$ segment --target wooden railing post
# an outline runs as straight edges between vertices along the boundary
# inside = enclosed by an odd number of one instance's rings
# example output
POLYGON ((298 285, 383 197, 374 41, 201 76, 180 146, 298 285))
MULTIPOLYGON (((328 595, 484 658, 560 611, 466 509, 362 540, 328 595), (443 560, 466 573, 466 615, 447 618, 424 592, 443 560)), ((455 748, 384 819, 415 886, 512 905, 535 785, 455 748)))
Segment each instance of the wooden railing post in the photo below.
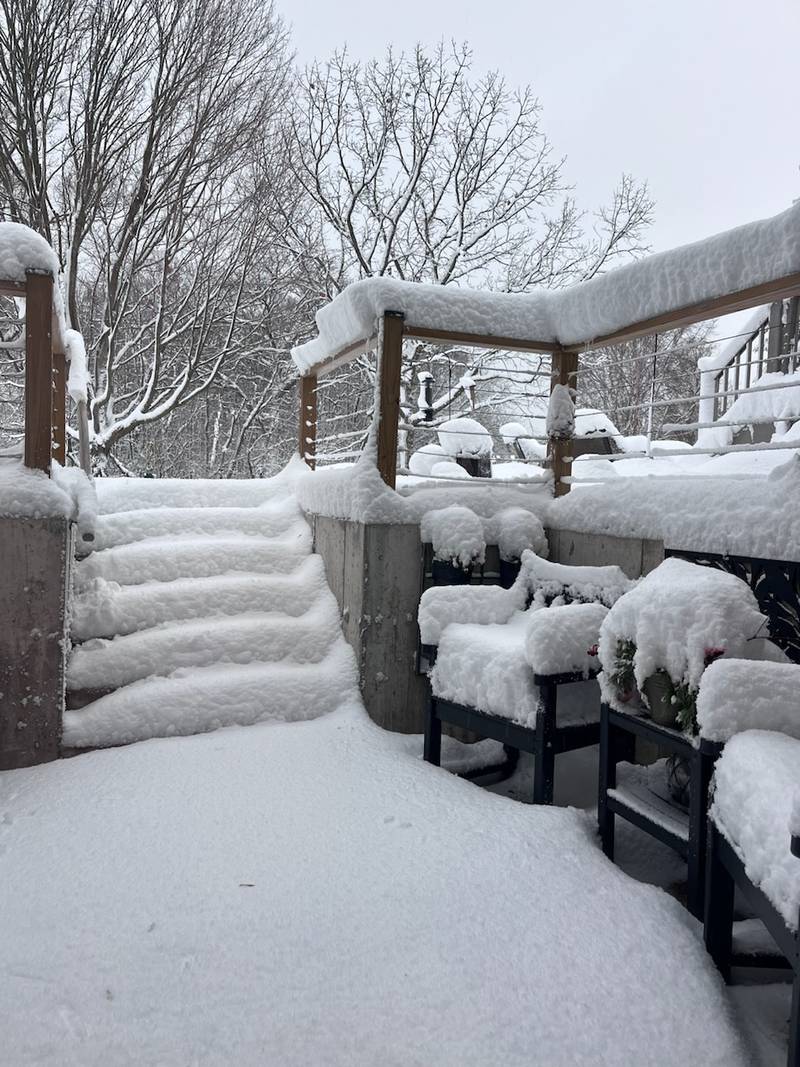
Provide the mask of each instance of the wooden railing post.
POLYGON ((401 312, 386 311, 383 318, 382 347, 379 357, 379 396, 377 458, 378 470, 384 482, 391 488, 395 488, 398 444, 398 429, 400 410, 400 394, 404 316, 401 312))
MULTIPOLYGON (((548 443, 549 459, 554 478, 554 495, 558 497, 567 494, 570 489, 570 483, 564 480, 571 476, 572 466, 573 437, 551 437, 548 443)), ((551 393, 556 385, 563 385, 574 391, 577 385, 578 353, 565 351, 559 348, 552 353, 551 393)))
POLYGON ((308 465, 311 469, 315 468, 317 429, 317 375, 303 375, 300 379, 299 445, 300 456, 308 465))
POLYGON ((52 314, 53 278, 51 274, 26 272, 26 311, 25 324, 26 346, 25 389, 25 437, 24 460, 25 466, 50 472, 53 402, 52 314))
POLYGON ((63 466, 66 461, 66 358, 63 352, 54 351, 52 355, 53 364, 52 419, 52 458, 63 466))
POLYGON ((767 372, 778 372, 782 370, 782 359, 781 354, 783 346, 783 301, 779 301, 770 305, 768 345, 767 372))

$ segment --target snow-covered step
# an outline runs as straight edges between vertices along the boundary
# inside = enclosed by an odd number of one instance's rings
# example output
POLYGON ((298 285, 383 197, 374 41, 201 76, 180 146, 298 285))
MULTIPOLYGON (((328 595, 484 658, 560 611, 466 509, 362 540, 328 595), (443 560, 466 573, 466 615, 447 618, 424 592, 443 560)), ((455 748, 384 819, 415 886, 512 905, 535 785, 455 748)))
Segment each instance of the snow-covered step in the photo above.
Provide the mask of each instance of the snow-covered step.
POLYGON ((147 582, 136 585, 121 585, 98 578, 83 592, 74 597, 71 612, 71 634, 73 641, 81 642, 93 638, 129 634, 168 622, 216 616, 230 616, 242 612, 275 612, 290 617, 304 614, 319 596, 328 591, 322 558, 314 555, 303 558, 295 570, 287 574, 236 573, 194 578, 180 578, 167 582, 147 582))
POLYGON ((205 577, 235 572, 285 573, 294 570, 311 549, 311 533, 306 523, 298 524, 288 534, 274 539, 238 534, 199 536, 191 534, 152 538, 95 552, 75 566, 75 579, 77 590, 83 589, 96 577, 126 585, 133 585, 151 581, 167 582, 179 578, 205 577))
POLYGON ((227 663, 243 664, 264 661, 274 662, 313 663, 323 659, 337 635, 339 617, 335 602, 329 597, 320 601, 305 614, 294 618, 275 614, 251 613, 222 618, 206 618, 174 623, 109 640, 96 639, 77 647, 71 655, 67 672, 67 689, 74 690, 117 688, 147 677, 169 675, 182 668, 227 663))
POLYGON ((270 479, 241 479, 219 480, 195 479, 98 478, 95 482, 100 512, 104 514, 151 508, 257 507, 276 497, 286 498, 289 494, 285 480, 280 475, 270 479))
POLYGON ((317 663, 296 664, 276 663, 228 664, 188 669, 168 678, 154 677, 133 683, 95 701, 80 710, 65 712, 62 744, 66 749, 120 745, 154 737, 195 734, 231 725, 246 725, 266 721, 292 722, 314 718, 332 711, 342 702, 343 696, 354 692, 357 684, 355 662, 350 648, 340 635, 325 659, 317 663))
POLYGON ((268 537, 277 537, 288 532, 304 521, 295 500, 288 498, 275 501, 258 507, 156 508, 140 509, 100 516, 95 525, 93 547, 95 551, 152 538, 184 533, 207 534, 230 532, 268 537))

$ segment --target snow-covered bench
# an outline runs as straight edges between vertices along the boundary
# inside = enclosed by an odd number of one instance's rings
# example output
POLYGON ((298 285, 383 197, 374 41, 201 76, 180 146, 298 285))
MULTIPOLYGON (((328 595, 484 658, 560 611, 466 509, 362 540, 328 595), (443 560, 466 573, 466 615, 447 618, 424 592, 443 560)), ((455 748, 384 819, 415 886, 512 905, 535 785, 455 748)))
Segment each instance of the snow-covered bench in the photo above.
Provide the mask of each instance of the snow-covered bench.
POLYGON ((716 765, 709 831, 709 861, 705 923, 705 944, 726 980, 730 980, 733 945, 734 890, 737 886, 755 914, 760 918, 794 970, 788 1064, 800 1067, 800 804, 800 666, 794 664, 760 663, 733 659, 712 664, 703 678, 698 698, 698 719, 703 730, 726 746, 716 765))
POLYGON ((423 645, 436 647, 435 663, 430 674, 432 694, 426 721, 425 759, 439 765, 442 721, 500 741, 513 750, 531 752, 535 757, 534 802, 552 803, 555 754, 598 743, 599 737, 599 701, 595 686, 591 695, 574 683, 585 683, 597 674, 596 648, 600 627, 610 605, 633 584, 618 567, 572 567, 550 562, 525 551, 518 579, 510 589, 495 587, 437 587, 424 592, 418 614, 423 645), (558 702, 558 689, 569 684, 574 699, 558 702))

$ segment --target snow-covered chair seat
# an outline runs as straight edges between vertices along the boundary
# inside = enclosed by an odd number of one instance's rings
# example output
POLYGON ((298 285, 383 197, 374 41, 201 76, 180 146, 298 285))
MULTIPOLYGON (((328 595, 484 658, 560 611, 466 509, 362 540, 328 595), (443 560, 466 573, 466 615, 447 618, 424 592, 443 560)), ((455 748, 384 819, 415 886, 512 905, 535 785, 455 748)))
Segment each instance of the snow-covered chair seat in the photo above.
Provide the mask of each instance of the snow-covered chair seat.
POLYGON ((432 696, 426 724, 426 759, 438 764, 442 720, 502 741, 514 749, 533 752, 537 762, 534 795, 536 802, 552 802, 554 754, 597 743, 599 736, 599 703, 595 685, 588 694, 585 686, 573 685, 593 677, 597 670, 595 654, 601 624, 611 604, 633 584, 617 567, 574 567, 551 563, 526 551, 518 579, 508 591, 497 587, 438 587, 424 593, 419 614, 422 643, 438 646, 430 677, 432 696), (557 690, 567 684, 572 688, 559 702, 557 690))
POLYGON ((706 946, 726 979, 730 979, 733 951, 734 890, 736 886, 769 931, 795 972, 790 1025, 788 1064, 800 1066, 800 803, 800 665, 730 659, 711 664, 704 676, 698 697, 698 720, 704 734, 726 745, 715 767, 709 830, 710 855, 705 923, 706 946))

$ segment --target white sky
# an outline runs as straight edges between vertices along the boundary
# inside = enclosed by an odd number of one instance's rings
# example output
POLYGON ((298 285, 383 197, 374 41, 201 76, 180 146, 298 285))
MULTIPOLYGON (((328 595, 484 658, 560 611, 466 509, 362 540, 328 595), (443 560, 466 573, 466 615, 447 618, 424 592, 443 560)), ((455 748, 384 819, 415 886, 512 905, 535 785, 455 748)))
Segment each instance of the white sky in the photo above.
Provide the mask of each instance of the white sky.
POLYGON ((346 43, 352 56, 364 59, 382 54, 388 44, 399 50, 452 38, 471 44, 477 73, 497 67, 512 86, 530 83, 543 105, 542 125, 558 154, 567 155, 566 174, 584 208, 605 201, 622 171, 647 180, 656 203, 656 223, 650 235, 655 250, 662 250, 783 210, 800 194, 800 0, 550 0, 546 3, 475 2, 471 0, 403 0, 403 4, 341 0, 277 0, 291 29, 299 63, 325 58, 346 43))

